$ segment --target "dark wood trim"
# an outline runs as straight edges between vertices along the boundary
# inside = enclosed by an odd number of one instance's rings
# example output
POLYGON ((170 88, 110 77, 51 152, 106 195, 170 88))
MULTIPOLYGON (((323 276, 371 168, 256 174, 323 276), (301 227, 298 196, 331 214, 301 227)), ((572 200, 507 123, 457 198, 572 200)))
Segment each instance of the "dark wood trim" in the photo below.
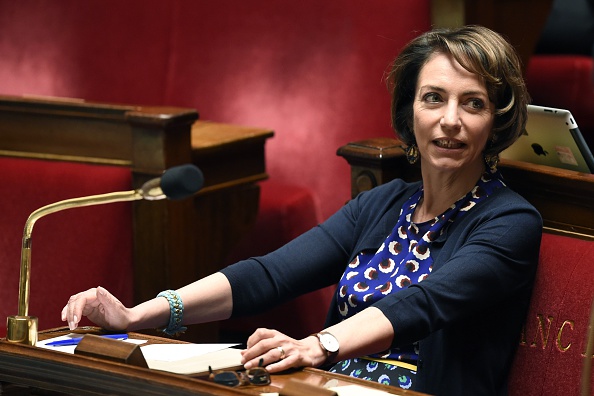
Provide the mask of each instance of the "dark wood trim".
MULTIPOLYGON (((231 388, 215 384, 204 377, 196 377, 149 369, 89 356, 68 354, 21 344, 12 344, 0 339, 0 381, 5 383, 0 386, 0 390, 8 384, 18 387, 12 395, 30 395, 29 391, 44 390, 39 394, 47 394, 47 391, 58 392, 51 395, 71 395, 96 396, 108 394, 119 395, 172 395, 176 396, 195 395, 259 395, 264 392, 279 392, 285 384, 294 379, 322 387, 355 385, 388 393, 409 396, 422 396, 423 394, 328 372, 313 368, 295 370, 273 375, 271 384, 267 386, 248 386, 231 388)), ((130 338, 145 339, 150 343, 179 343, 179 341, 137 333, 129 333, 130 338)), ((68 328, 59 328, 40 332, 40 340, 68 333, 68 328)), ((88 333, 96 333, 98 329, 89 327, 88 333)))

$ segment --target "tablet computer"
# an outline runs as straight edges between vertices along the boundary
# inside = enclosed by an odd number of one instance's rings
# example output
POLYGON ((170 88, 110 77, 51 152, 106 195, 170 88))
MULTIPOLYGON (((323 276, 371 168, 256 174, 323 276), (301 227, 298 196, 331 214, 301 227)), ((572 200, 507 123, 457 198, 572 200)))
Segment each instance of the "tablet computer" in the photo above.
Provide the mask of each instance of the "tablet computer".
POLYGON ((500 154, 500 158, 523 161, 538 164, 577 171, 585 173, 594 173, 594 158, 582 135, 574 118, 569 110, 532 105, 528 105, 528 117, 525 131, 520 138, 500 154))

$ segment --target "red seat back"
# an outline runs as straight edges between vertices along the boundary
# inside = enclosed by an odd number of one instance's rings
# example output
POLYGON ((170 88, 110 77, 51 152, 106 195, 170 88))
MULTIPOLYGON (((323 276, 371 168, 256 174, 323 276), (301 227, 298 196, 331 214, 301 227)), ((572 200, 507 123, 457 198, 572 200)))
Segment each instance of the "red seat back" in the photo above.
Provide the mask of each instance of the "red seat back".
POLYGON ((512 370, 509 389, 511 395, 529 396, 534 395, 579 395, 581 373, 586 345, 590 309, 594 295, 594 241, 589 241, 546 233, 543 234, 539 265, 531 304, 522 338, 512 370))
MULTIPOLYGON (((32 234, 31 284, 29 315, 39 317, 39 329, 61 326, 60 311, 72 293, 99 285, 104 286, 128 304, 132 302, 133 285, 132 278, 132 208, 129 202, 70 209, 44 216, 35 223, 32 234)), ((3 213, 0 223, 0 267, 2 283, 0 290, 0 316, 17 315, 21 246, 24 227, 29 215, 38 208, 66 199, 132 189, 130 168, 53 161, 7 158, 0 158, 0 165, 3 171, 0 177, 0 207, 3 213)), ((6 336, 6 326, 0 326, 0 336, 6 336)))

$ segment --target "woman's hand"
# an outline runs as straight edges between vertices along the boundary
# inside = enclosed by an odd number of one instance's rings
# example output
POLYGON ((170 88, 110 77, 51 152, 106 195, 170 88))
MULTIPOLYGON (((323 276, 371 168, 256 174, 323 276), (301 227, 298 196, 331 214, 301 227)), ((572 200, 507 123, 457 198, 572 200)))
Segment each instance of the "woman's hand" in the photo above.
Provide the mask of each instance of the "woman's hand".
POLYGON ((293 339, 278 331, 269 329, 259 328, 249 338, 247 342, 247 349, 242 352, 242 363, 246 369, 257 367, 262 359, 262 365, 270 372, 278 372, 286 370, 290 368, 307 367, 316 367, 322 365, 326 359, 326 354, 322 349, 317 338, 312 336, 299 340, 293 339))
POLYGON ((130 321, 130 310, 123 305, 120 301, 105 289, 101 287, 96 287, 77 294, 70 297, 67 304, 63 309, 61 315, 61 319, 67 322, 70 330, 75 330, 84 315, 95 324, 107 330, 126 330, 130 321))

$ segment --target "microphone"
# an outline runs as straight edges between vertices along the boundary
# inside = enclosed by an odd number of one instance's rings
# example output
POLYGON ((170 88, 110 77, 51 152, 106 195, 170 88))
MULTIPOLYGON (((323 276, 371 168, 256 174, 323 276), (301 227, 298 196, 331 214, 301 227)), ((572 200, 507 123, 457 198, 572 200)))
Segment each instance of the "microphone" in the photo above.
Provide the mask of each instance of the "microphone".
POLYGON ((165 171, 161 178, 152 179, 147 182, 141 187, 140 191, 144 199, 149 200, 158 200, 166 198, 173 200, 178 200, 186 198, 192 195, 202 188, 204 181, 203 175, 199 168, 193 165, 183 165, 171 168, 165 171))
POLYGON ((23 234, 19 286, 18 314, 7 317, 7 338, 9 342, 35 345, 37 341, 37 318, 28 314, 30 289, 32 232, 35 222, 43 216, 66 209, 117 202, 133 201, 145 199, 151 201, 166 199, 179 200, 190 197, 201 189, 204 183, 204 178, 200 169, 191 164, 185 164, 167 169, 159 178, 152 179, 143 184, 141 188, 134 190, 96 195, 85 197, 68 199, 45 206, 32 212, 26 221, 23 234))

